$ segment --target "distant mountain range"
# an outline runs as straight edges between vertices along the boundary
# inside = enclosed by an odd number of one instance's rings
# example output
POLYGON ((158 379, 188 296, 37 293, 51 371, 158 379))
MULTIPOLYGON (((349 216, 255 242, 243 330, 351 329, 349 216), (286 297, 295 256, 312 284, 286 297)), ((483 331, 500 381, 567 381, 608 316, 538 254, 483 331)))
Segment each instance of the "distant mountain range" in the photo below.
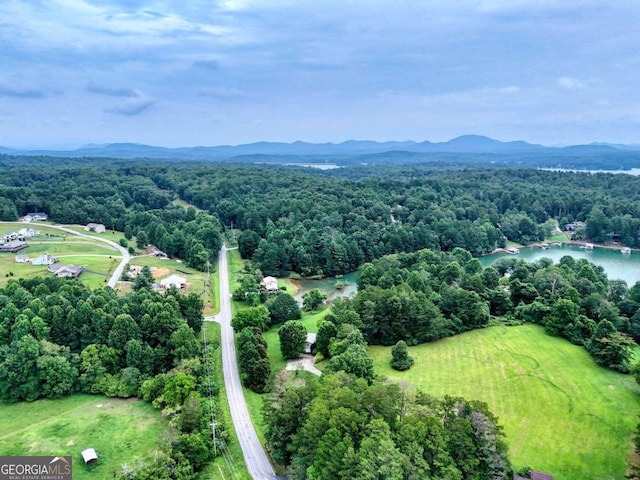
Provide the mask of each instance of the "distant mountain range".
POLYGON ((640 144, 628 145, 597 143, 559 147, 551 147, 519 141, 504 142, 478 135, 464 135, 445 142, 433 142, 395 141, 383 142, 350 140, 340 143, 310 143, 299 141, 291 143, 262 142, 233 146, 228 145, 169 148, 131 143, 116 143, 100 145, 87 145, 73 150, 25 150, 0 147, 0 153, 15 157, 64 157, 80 159, 103 158, 128 159, 158 159, 192 161, 222 161, 264 163, 334 163, 341 166, 367 164, 371 165, 406 164, 425 162, 452 164, 457 163, 489 164, 497 166, 511 166, 616 170, 634 168, 640 168, 640 144))
POLYGON ((504 142, 478 135, 464 135, 445 142, 433 142, 395 141, 383 142, 350 140, 340 143, 310 143, 299 141, 291 143, 261 142, 232 146, 227 145, 207 147, 203 146, 191 147, 169 148, 131 143, 116 143, 100 145, 89 145, 71 150, 51 150, 47 149, 27 150, 0 147, 0 153, 15 155, 68 157, 155 158, 194 160, 219 160, 248 155, 363 155, 393 152, 428 153, 499 154, 524 153, 544 153, 557 154, 568 153, 590 155, 613 153, 617 151, 640 151, 640 145, 624 145, 600 143, 562 147, 550 147, 519 141, 504 142))

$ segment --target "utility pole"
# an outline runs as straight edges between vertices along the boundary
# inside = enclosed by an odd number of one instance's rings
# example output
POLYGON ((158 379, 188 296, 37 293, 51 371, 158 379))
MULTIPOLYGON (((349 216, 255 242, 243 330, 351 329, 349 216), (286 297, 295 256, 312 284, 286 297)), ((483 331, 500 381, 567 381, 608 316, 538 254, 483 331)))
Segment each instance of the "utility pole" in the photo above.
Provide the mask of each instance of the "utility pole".
POLYGON ((216 425, 215 421, 212 421, 210 424, 212 428, 213 441, 214 457, 217 456, 216 439, 216 433, 215 429, 216 425))

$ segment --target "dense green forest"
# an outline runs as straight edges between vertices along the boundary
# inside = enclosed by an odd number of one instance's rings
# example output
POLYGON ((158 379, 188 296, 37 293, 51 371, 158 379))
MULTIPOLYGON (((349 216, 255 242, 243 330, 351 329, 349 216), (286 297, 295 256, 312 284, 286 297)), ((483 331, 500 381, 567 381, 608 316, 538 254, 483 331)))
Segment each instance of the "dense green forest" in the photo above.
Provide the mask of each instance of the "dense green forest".
POLYGON ((497 420, 483 403, 456 398, 437 399, 412 390, 406 385, 379 380, 369 384, 365 380, 342 372, 325 375, 320 382, 299 380, 278 385, 265 407, 264 415, 268 426, 267 434, 272 456, 277 463, 291 467, 291 480, 381 479, 450 480, 505 480, 511 473, 504 436, 497 420))
MULTIPOLYGON (((362 166, 323 171, 287 166, 154 161, 130 163, 111 161, 0 158, 0 220, 15 220, 32 211, 46 211, 54 223, 98 222, 136 238, 138 248, 151 244, 203 271, 221 246, 223 234, 236 234, 241 255, 252 262, 234 298, 246 300, 253 308, 234 319, 238 335, 239 361, 245 385, 257 391, 272 391, 272 400, 265 405, 268 440, 274 460, 289 468, 295 478, 352 478, 366 467, 387 469, 388 478, 505 478, 510 469, 498 424, 486 406, 460 399, 435 400, 418 392, 410 398, 375 375, 366 344, 396 345, 398 367, 411 368, 404 345, 431 341, 501 321, 539 323, 553 334, 585 347, 598 363, 627 373, 634 339, 640 340, 640 287, 609 280, 599 267, 565 256, 557 266, 545 260, 530 264, 511 257, 484 269, 474 256, 505 246, 507 241, 526 243, 540 241, 568 222, 586 221, 582 236, 597 242, 616 241, 631 247, 640 247, 640 181, 639 177, 456 165, 362 166), (319 329, 316 349, 328 360, 321 384, 273 381, 261 330, 299 317, 287 295, 270 296, 256 287, 263 275, 333 276, 358 269, 360 293, 352 300, 335 301, 319 329), (329 456, 329 447, 340 446, 340 455, 329 456), (177 206, 176 200, 185 201, 197 208, 177 206), (304 412, 295 419, 283 412, 304 412), (417 437, 421 442, 419 455, 414 444, 417 437)), ((0 397, 5 401, 31 400, 82 391, 120 396, 138 395, 173 414, 178 434, 166 449, 169 478, 186 478, 211 458, 206 419, 212 406, 200 398, 212 382, 204 379, 196 338, 201 318, 201 301, 172 292, 163 298, 140 283, 130 295, 119 297, 109 289, 91 291, 77 283, 23 278, 0 290, 0 397)), ((136 478, 164 478, 150 466, 136 478)))
POLYGON ((203 270, 221 244, 221 231, 225 228, 240 229, 239 246, 243 257, 252 259, 265 275, 284 275, 291 271, 306 276, 329 276, 356 270, 361 264, 391 253, 416 251, 425 248, 447 251, 459 246, 478 256, 505 245, 506 239, 524 244, 538 241, 549 235, 556 226, 579 220, 588 222, 585 235, 595 241, 618 240, 629 247, 640 247, 640 178, 624 175, 595 175, 579 173, 463 166, 436 168, 432 166, 358 167, 325 171, 269 165, 234 165, 210 163, 146 161, 124 167, 119 160, 102 160, 99 167, 88 161, 62 168, 59 159, 49 159, 52 163, 44 174, 42 166, 21 166, 5 160, 7 166, 0 181, 0 220, 14 220, 30 211, 45 210, 56 223, 98 222, 136 236, 139 247, 151 242, 172 256, 183 258, 192 266, 203 270), (205 211, 182 208, 171 203, 177 197, 205 211))
MULTIPOLYGON (((206 375, 200 344, 197 339, 202 319, 202 301, 196 294, 182 295, 172 288, 163 296, 146 287, 120 297, 109 288, 90 290, 80 282, 49 278, 10 280, 6 288, 0 289, 0 399, 5 402, 32 401, 41 398, 57 398, 76 392, 95 393, 126 398, 136 396, 150 402, 171 418, 172 438, 158 453, 158 462, 122 473, 122 478, 153 479, 190 479, 211 459, 213 450, 209 419, 213 410, 218 408, 215 400, 218 390, 214 380, 206 375)), ((221 438, 225 438, 224 425, 219 423, 221 438)), ((212 350, 204 353, 208 357, 214 355, 212 350)))

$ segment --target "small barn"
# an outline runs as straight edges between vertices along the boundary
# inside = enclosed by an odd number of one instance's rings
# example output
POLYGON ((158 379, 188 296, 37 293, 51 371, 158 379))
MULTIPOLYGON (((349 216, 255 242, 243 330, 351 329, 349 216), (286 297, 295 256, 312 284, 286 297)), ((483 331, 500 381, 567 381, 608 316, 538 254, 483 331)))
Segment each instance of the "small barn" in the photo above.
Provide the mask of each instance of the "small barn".
POLYGON ((90 465, 96 464, 98 460, 98 456, 94 448, 87 448, 81 452, 82 457, 85 464, 90 465))
POLYGON ((315 333, 307 333, 305 344, 304 354, 305 353, 310 354, 312 353, 312 349, 316 342, 317 334, 315 333))
POLYGON ((104 225, 103 224, 93 223, 89 223, 85 226, 85 230, 97 233, 104 233, 106 229, 104 225))

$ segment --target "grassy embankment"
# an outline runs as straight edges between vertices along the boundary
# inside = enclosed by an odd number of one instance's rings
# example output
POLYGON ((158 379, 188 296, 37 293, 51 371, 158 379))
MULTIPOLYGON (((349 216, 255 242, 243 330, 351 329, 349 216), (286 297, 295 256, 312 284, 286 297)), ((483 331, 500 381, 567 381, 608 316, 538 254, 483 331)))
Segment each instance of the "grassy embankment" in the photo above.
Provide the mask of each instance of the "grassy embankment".
MULTIPOLYGON (((225 454, 217 457, 201 474, 201 478, 220 480, 250 480, 250 476, 247 471, 244 462, 242 451, 236 439, 237 438, 231 417, 229 406, 227 401, 223 375, 221 350, 212 366, 214 378, 217 384, 220 388, 218 399, 220 403, 220 408, 223 418, 217 418, 216 421, 224 421, 225 428, 229 433, 229 440, 225 447, 220 447, 225 454)), ((208 322, 204 325, 206 329, 207 344, 220 344, 220 325, 214 322, 208 322)))
POLYGON ((555 480, 621 480, 625 478, 625 464, 640 411, 640 397, 634 379, 597 366, 584 349, 559 338, 546 335, 539 326, 527 325, 515 327, 494 327, 470 332, 433 343, 408 348, 415 361, 414 366, 407 372, 398 372, 390 368, 390 347, 371 347, 370 352, 374 359, 377 373, 398 380, 406 380, 418 389, 437 396, 456 395, 487 402, 504 427, 512 461, 516 469, 526 465, 553 474, 555 480))
POLYGON ((73 459, 73 478, 78 480, 89 479, 97 480, 113 478, 114 473, 120 471, 123 463, 132 465, 138 462, 151 459, 154 451, 163 443, 163 433, 166 428, 166 420, 150 404, 136 400, 124 400, 84 394, 76 394, 61 399, 53 400, 40 400, 30 403, 0 404, 0 451, 4 455, 71 455, 73 459), (89 447, 95 448, 100 458, 96 466, 88 467, 83 464, 80 451, 89 447))

